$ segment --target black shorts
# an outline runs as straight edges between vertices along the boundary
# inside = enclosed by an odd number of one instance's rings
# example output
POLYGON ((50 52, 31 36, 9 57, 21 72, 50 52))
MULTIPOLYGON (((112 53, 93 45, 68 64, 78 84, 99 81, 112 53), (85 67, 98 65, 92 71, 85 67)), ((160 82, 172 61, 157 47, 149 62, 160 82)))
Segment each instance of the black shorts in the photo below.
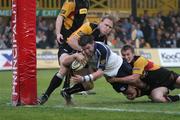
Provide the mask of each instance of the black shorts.
POLYGON ((76 52, 76 51, 71 48, 67 43, 62 43, 64 44, 59 44, 58 57, 59 58, 63 53, 72 54, 76 52))
MULTIPOLYGON (((125 60, 123 60, 123 62, 120 68, 119 69, 119 70, 116 76, 114 77, 124 77, 132 74, 132 68, 130 64, 125 60)), ((120 92, 126 91, 128 87, 128 84, 123 84, 116 82, 115 83, 111 83, 112 86, 115 91, 119 93, 120 92)))
POLYGON ((165 68, 160 68, 160 69, 152 71, 148 71, 146 74, 146 76, 141 80, 143 81, 149 85, 151 90, 155 89, 153 88, 162 87, 166 87, 171 90, 175 89, 174 88, 174 85, 179 75, 176 73, 165 68))

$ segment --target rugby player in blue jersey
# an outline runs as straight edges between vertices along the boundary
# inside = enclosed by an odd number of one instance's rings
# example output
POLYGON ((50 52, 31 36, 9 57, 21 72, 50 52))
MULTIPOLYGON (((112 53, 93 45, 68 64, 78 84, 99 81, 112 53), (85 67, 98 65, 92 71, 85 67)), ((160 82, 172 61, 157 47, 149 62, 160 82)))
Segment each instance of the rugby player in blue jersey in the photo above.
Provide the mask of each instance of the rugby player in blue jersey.
MULTIPOLYGON (((96 80, 104 75, 106 78, 111 77, 122 77, 133 74, 132 73, 132 69, 131 65, 126 62, 126 60, 123 60, 122 57, 113 52, 108 46, 101 42, 95 42, 93 36, 89 35, 85 35, 80 37, 79 42, 78 42, 81 47, 83 51, 83 53, 88 60, 87 63, 87 64, 95 71, 90 74, 84 76, 78 75, 71 76, 74 83, 76 83, 75 85, 69 88, 65 89, 61 92, 62 95, 65 99, 67 101, 70 99, 71 95, 77 92, 83 91, 83 87, 81 84, 89 82, 92 82, 96 80)), ((115 83, 110 83, 115 91, 119 93, 129 94, 137 90, 134 90, 135 88, 130 86, 126 84, 122 84, 117 82, 113 82, 115 83), (130 89, 131 89, 133 90, 129 90, 130 89)), ((141 88, 145 87, 145 83, 144 85, 143 82, 139 82, 141 83, 140 85, 137 81, 137 86, 141 88)))

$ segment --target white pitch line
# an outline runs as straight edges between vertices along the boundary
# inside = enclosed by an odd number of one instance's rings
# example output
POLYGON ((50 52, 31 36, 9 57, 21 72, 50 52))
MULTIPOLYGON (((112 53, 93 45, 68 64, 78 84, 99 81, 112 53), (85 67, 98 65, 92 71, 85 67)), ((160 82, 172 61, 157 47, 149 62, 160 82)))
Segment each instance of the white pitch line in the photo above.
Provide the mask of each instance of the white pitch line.
POLYGON ((38 105, 36 106, 28 105, 23 107, 35 107, 39 108, 37 107, 42 108, 60 108, 75 109, 87 110, 98 111, 104 111, 119 112, 129 112, 144 113, 156 113, 167 114, 176 115, 180 115, 180 112, 167 111, 155 110, 139 109, 125 109, 115 108, 99 107, 81 107, 65 106, 60 105, 52 106, 48 106, 38 105))
MULTIPOLYGON (((167 111, 155 110, 138 109, 124 109, 114 108, 100 107, 68 107, 57 105, 59 106, 42 106, 43 107, 47 107, 60 108, 64 108, 77 109, 86 110, 101 111, 105 111, 120 112, 129 112, 144 113, 158 113, 167 114, 176 115, 180 115, 180 112, 167 111)), ((36 107, 40 107, 41 106, 36 106, 36 107)))

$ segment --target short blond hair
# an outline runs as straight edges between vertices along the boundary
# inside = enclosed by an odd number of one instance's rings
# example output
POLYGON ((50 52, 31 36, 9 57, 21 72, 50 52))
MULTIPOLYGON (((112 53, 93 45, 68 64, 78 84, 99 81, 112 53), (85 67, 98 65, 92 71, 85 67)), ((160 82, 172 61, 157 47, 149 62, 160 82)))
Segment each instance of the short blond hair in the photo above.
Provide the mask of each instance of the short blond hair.
POLYGON ((115 26, 116 21, 114 16, 109 14, 106 15, 101 18, 101 21, 105 21, 103 20, 108 19, 112 21, 113 22, 113 26, 115 26))

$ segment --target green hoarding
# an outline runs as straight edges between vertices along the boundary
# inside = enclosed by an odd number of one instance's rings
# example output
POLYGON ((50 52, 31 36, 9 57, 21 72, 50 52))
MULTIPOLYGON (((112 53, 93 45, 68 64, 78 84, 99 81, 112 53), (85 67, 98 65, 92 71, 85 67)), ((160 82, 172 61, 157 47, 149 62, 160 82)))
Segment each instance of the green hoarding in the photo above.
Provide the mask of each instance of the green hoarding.
MULTIPOLYGON (((56 9, 52 10, 38 10, 37 8, 36 12, 36 16, 50 17, 55 17, 59 14, 60 10, 54 10, 56 9)), ((11 16, 12 12, 11 14, 11 10, 0 10, 0 16, 11 16)))

